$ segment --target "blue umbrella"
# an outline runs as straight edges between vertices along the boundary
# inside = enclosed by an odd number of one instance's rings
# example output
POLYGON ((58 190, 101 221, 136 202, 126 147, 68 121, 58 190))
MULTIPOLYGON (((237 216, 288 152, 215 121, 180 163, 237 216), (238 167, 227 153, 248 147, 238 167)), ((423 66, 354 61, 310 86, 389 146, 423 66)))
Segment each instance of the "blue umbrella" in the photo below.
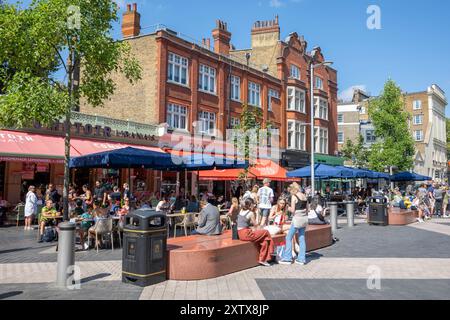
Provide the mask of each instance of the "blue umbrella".
MULTIPOLYGON (((351 178, 354 174, 348 169, 335 167, 323 164, 316 164, 314 168, 315 168, 315 177, 319 179, 340 178, 351 178)), ((311 168, 312 167, 308 166, 303 168, 288 172, 286 177, 293 178, 311 178, 311 168)))
POLYGON ((406 172, 401 172, 391 176, 391 181, 399 182, 402 181, 423 181, 432 180, 432 178, 430 177, 421 175, 413 172, 409 172, 405 171, 406 172))
POLYGON ((215 156, 203 154, 196 154, 184 156, 179 156, 161 151, 146 150, 130 147, 113 150, 71 158, 69 166, 73 168, 143 168, 159 170, 177 171, 186 170, 190 171, 205 170, 210 170, 216 168, 222 169, 237 168, 246 168, 249 163, 242 161, 238 161, 234 159, 226 159, 220 156, 215 156))
POLYGON ((343 166, 338 166, 336 167, 345 170, 349 170, 352 174, 352 178, 364 178, 367 176, 367 172, 363 170, 356 168, 349 167, 343 166))

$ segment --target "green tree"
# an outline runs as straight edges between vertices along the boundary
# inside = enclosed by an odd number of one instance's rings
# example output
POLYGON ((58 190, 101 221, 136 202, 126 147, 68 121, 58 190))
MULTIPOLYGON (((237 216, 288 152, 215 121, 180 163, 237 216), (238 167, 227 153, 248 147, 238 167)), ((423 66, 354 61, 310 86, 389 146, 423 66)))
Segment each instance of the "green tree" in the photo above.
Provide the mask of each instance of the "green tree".
POLYGON ((447 158, 450 159, 450 119, 446 118, 446 127, 447 143, 447 158))
POLYGON ((357 143, 354 143, 352 140, 348 139, 345 144, 341 152, 342 152, 344 159, 351 161, 353 166, 360 168, 364 168, 368 166, 368 162, 369 152, 364 146, 364 137, 361 135, 359 135, 357 143))
MULTIPOLYGON (((235 129, 239 130, 239 134, 235 138, 235 144, 238 150, 243 151, 244 157, 248 160, 256 155, 252 154, 255 150, 254 148, 259 139, 262 129, 271 129, 271 122, 263 122, 263 116, 262 109, 257 107, 251 106, 244 103, 242 106, 242 112, 240 118, 240 123, 235 129)), ((249 169, 254 165, 250 162, 250 166, 244 170, 242 174, 239 177, 239 179, 247 180, 249 169)))
POLYGON ((136 60, 131 54, 130 47, 124 42, 114 41, 110 34, 112 23, 118 21, 118 8, 113 0, 33 0, 27 8, 22 8, 20 2, 13 4, 3 4, 0 8, 0 61, 8 68, 15 70, 13 74, 4 72, 0 73, 0 83, 4 83, 4 95, 0 97, 0 126, 20 128, 31 126, 35 120, 44 125, 50 125, 64 117, 66 126, 65 143, 65 164, 63 197, 64 201, 64 218, 68 220, 68 200, 70 145, 70 114, 81 98, 91 105, 97 107, 103 105, 103 101, 115 91, 115 85, 111 77, 114 72, 122 73, 133 83, 141 78, 141 68, 136 60))
POLYGON ((378 171, 383 171, 388 167, 393 166, 397 167, 399 171, 410 170, 413 165, 413 159, 415 151, 413 139, 408 127, 409 114, 404 110, 404 100, 400 89, 393 80, 388 80, 385 85, 383 91, 379 97, 371 101, 369 105, 369 115, 373 122, 375 129, 375 134, 379 141, 372 145, 369 157, 369 164, 371 169, 378 171))

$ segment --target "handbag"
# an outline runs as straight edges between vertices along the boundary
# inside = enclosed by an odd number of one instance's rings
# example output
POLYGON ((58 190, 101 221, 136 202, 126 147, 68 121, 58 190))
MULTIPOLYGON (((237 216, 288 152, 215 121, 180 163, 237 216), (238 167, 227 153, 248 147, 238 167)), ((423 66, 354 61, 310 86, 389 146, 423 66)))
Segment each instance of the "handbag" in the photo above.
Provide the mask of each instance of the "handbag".
POLYGON ((295 228, 305 228, 308 224, 308 217, 306 213, 306 210, 297 210, 292 220, 292 222, 295 228))

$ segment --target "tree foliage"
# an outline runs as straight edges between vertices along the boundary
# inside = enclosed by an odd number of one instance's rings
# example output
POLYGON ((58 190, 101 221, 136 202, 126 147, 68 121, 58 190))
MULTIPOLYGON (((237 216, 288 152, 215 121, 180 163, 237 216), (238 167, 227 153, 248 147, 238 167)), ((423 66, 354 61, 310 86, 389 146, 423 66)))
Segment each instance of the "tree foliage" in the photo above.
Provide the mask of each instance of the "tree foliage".
POLYGON ((4 5, 0 7, 0 59, 7 70, 14 70, 15 72, 0 72, 0 82, 5 84, 4 96, 0 101, 0 122, 2 126, 28 127, 35 119, 48 126, 65 114, 70 101, 68 83, 71 73, 82 65, 79 85, 72 95, 75 100, 82 97, 93 106, 102 106, 104 100, 114 92, 115 86, 111 76, 115 72, 122 72, 132 82, 139 80, 141 72, 138 61, 131 56, 130 49, 126 43, 114 41, 110 34, 113 22, 118 21, 117 6, 112 0, 33 0, 27 8, 21 8, 20 3, 4 5), (68 52, 74 52, 76 59, 69 67, 67 61, 68 52))
POLYGON ((371 101, 369 105, 369 115, 373 122, 375 129, 375 134, 379 141, 372 145, 369 157, 369 164, 371 169, 378 171, 384 171, 388 166, 395 166, 400 171, 410 170, 413 165, 413 159, 415 151, 413 139, 408 126, 409 114, 405 111, 403 96, 400 89, 393 80, 388 80, 385 85, 383 91, 379 97, 371 101))
POLYGON ((446 121, 446 128, 447 144, 447 158, 450 159, 450 119, 447 118, 446 121))
POLYGON ((369 151, 364 146, 364 137, 361 135, 359 135, 357 143, 354 143, 351 139, 346 140, 345 144, 341 151, 345 160, 351 161, 353 166, 360 168, 364 168, 368 166, 369 151))

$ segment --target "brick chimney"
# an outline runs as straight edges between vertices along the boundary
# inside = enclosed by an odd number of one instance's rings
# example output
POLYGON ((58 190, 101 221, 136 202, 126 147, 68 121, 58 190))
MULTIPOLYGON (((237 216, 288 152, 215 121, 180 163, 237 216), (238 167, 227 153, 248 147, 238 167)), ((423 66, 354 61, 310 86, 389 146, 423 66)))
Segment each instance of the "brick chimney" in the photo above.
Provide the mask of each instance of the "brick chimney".
POLYGON ((230 50, 230 46, 231 34, 227 29, 227 24, 224 22, 220 20, 216 20, 216 28, 212 31, 212 35, 214 40, 214 50, 215 52, 220 54, 229 55, 230 50))
POLYGON ((137 11, 137 4, 135 3, 134 2, 132 7, 130 4, 127 4, 127 11, 123 13, 122 28, 122 32, 123 38, 135 37, 139 35, 141 30, 140 23, 140 15, 137 11))
POLYGON ((280 32, 279 19, 278 14, 274 20, 262 21, 256 21, 253 26, 251 32, 251 38, 252 48, 257 47, 274 46, 280 39, 280 32))

